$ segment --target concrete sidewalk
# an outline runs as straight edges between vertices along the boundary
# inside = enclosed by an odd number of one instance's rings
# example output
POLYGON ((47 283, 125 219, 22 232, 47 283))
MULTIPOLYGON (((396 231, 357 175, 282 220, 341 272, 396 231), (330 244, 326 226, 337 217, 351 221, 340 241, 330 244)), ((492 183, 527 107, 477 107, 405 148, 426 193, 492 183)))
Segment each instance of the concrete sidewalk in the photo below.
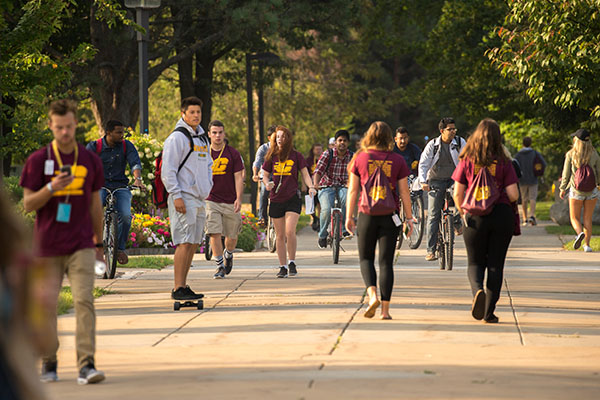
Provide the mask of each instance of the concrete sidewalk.
POLYGON ((187 308, 175 313, 168 293, 172 287, 172 267, 161 271, 122 270, 132 279, 99 280, 96 285, 108 287, 113 293, 98 299, 97 366, 107 374, 107 380, 99 385, 79 386, 75 383, 74 318, 71 313, 60 318, 59 382, 46 386, 52 399, 167 399, 190 398, 223 399, 425 399, 598 399, 600 395, 600 257, 599 253, 565 252, 556 236, 544 234, 543 225, 523 228, 523 235, 513 239, 505 271, 505 284, 497 312, 501 323, 492 325, 473 320, 470 314, 471 295, 466 275, 466 259, 462 237, 458 237, 454 271, 439 271, 437 263, 424 261, 425 249, 399 251, 391 313, 394 320, 364 319, 364 285, 359 271, 355 239, 346 241, 338 266, 331 263, 331 251, 317 249, 315 233, 306 228, 299 234, 298 277, 276 280, 276 256, 264 251, 236 255, 233 273, 224 280, 212 280, 214 264, 197 255, 190 276, 190 286, 206 295, 204 311, 187 308))

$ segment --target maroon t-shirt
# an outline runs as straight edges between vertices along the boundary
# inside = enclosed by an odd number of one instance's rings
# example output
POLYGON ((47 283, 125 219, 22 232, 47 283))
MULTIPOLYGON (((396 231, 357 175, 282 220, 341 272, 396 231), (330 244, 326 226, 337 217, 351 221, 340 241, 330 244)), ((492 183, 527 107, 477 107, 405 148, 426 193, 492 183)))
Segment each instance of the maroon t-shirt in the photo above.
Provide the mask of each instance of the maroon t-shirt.
POLYGON ((297 195, 298 185, 298 177, 299 173, 302 169, 307 167, 306 161, 302 154, 292 149, 286 161, 280 162, 278 157, 274 156, 271 160, 265 161, 262 167, 263 170, 271 173, 271 179, 275 185, 270 192, 270 201, 280 203, 285 202, 297 195))
MULTIPOLYGON (((92 222, 90 213, 91 195, 101 189, 104 182, 103 168, 101 159, 95 154, 89 151, 82 145, 78 143, 78 156, 76 168, 72 168, 72 173, 75 177, 72 183, 63 190, 55 192, 49 201, 37 211, 34 232, 36 243, 36 255, 45 257, 69 255, 81 249, 94 247, 92 222), (71 206, 70 221, 66 223, 56 221, 58 207, 59 203, 66 201, 68 195, 68 202, 71 206)), ((51 147, 47 146, 33 153, 26 162, 20 180, 20 185, 33 191, 37 192, 59 173, 59 166, 51 147), (45 175, 44 171, 45 163, 48 159, 54 160, 54 175, 45 175)), ((60 156, 64 165, 73 165, 75 153, 65 154, 61 152, 60 156)))
MULTIPOLYGON (((368 152, 361 152, 356 155, 351 171, 354 174, 360 177, 361 186, 368 182, 369 176, 373 174, 378 165, 381 165, 383 171, 390 181, 391 187, 391 191, 397 204, 399 204, 399 196, 397 192, 397 186, 398 180, 402 179, 408 176, 410 172, 403 157, 396 153, 388 151, 372 150, 368 150, 368 152)), ((361 201, 359 205, 359 212, 366 214, 370 213, 368 206, 361 201)))
POLYGON ((209 196, 206 199, 210 201, 220 203, 233 204, 236 199, 236 194, 234 174, 244 169, 244 165, 240 153, 231 146, 225 145, 223 152, 210 149, 213 162, 212 168, 213 182, 213 186, 209 196))
MULTIPOLYGON (((510 161, 500 161, 495 163, 488 167, 491 174, 495 179, 497 186, 500 191, 500 197, 498 198, 497 203, 501 203, 510 204, 505 188, 510 185, 518 182, 515 170, 510 161)), ((469 160, 464 159, 460 161, 452 175, 453 180, 469 187, 472 183, 475 177, 480 170, 480 166, 477 166, 469 160)))

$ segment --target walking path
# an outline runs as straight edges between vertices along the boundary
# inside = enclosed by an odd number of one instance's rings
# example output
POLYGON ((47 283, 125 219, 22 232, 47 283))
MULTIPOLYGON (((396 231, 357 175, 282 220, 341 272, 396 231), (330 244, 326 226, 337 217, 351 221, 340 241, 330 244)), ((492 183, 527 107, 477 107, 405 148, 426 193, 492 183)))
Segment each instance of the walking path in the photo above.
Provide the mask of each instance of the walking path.
POLYGON ((466 275, 466 256, 461 236, 457 241, 454 271, 439 271, 437 263, 424 261, 425 249, 399 251, 390 321, 364 319, 364 287, 359 271, 355 239, 345 242, 339 265, 332 265, 330 251, 317 249, 315 234, 307 227, 299 234, 298 277, 276 280, 276 256, 265 251, 236 255, 233 273, 224 280, 213 280, 214 262, 206 262, 203 255, 196 256, 190 276, 190 286, 206 295, 204 311, 188 308, 175 312, 168 294, 172 286, 172 267, 159 271, 126 270, 125 276, 134 279, 98 280, 97 285, 109 288, 113 293, 97 299, 97 366, 107 374, 107 380, 99 385, 77 386, 76 377, 73 313, 60 317, 59 382, 46 385, 51 399, 166 399, 189 398, 218 399, 450 399, 599 399, 600 387, 600 253, 564 252, 556 236, 546 234, 542 225, 523 228, 523 235, 514 239, 506 262, 505 283, 497 312, 501 323, 493 325, 473 320, 470 314, 471 295, 466 275))

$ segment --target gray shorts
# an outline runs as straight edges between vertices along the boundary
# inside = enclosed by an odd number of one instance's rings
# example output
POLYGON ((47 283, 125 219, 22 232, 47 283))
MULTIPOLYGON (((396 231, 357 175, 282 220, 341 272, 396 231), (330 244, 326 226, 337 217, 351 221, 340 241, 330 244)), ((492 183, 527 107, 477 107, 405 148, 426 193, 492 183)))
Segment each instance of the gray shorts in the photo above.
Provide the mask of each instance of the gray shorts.
POLYGON ((587 200, 600 199, 600 192, 597 187, 591 192, 583 192, 575 191, 574 189, 570 189, 569 192, 569 198, 575 199, 578 200, 587 200))
POLYGON ((205 222, 205 206, 204 201, 182 192, 182 197, 186 207, 186 213, 180 213, 176 211, 173 203, 174 199, 170 195, 168 199, 168 206, 172 239, 175 245, 184 243, 199 244, 202 242, 205 222))
POLYGON ((519 185, 521 194, 522 201, 534 201, 537 199, 538 191, 538 186, 537 184, 531 185, 527 185, 521 184, 519 185))

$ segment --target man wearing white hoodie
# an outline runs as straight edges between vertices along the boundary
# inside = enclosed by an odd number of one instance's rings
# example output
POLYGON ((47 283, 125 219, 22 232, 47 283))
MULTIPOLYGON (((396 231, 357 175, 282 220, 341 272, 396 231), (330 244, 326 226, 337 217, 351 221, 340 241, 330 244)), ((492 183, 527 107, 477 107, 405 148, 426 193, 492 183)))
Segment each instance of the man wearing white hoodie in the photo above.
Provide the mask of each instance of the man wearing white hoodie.
POLYGON ((208 137, 200 125, 202 114, 202 101, 196 97, 189 97, 182 100, 181 107, 181 118, 177 123, 175 129, 166 140, 163 147, 162 176, 162 181, 169 195, 168 200, 168 206, 173 243, 177 246, 174 257, 174 288, 170 296, 176 300, 195 300, 203 297, 201 293, 196 294, 186 283, 187 276, 196 250, 202 240, 205 221, 205 200, 210 193, 213 185, 212 174, 212 159, 210 155, 210 146, 208 137))

